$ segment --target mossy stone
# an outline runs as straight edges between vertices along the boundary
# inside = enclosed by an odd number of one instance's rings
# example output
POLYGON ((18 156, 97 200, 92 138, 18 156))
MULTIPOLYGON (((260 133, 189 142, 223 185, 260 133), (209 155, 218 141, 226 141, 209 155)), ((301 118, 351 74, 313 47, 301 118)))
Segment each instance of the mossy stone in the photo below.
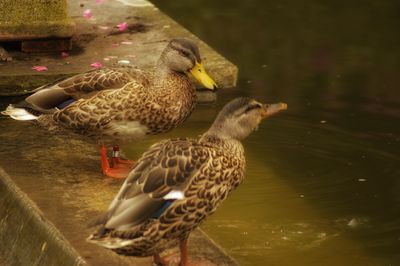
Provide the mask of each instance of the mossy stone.
POLYGON ((74 23, 68 16, 67 11, 67 4, 66 0, 16 0, 12 1, 6 0, 0 0, 0 40, 12 40, 31 39, 51 37, 68 37, 72 36, 74 23))

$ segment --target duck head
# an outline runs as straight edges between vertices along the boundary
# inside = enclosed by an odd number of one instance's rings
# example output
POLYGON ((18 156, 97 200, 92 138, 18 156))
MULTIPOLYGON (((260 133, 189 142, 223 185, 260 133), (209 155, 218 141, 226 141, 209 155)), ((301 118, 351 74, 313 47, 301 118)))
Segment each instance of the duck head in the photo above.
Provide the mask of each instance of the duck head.
POLYGON ((160 58, 161 63, 165 65, 169 69, 173 71, 186 74, 191 73, 204 87, 208 89, 213 90, 217 89, 217 86, 213 79, 207 74, 202 64, 202 63, 198 46, 193 42, 187 39, 180 38, 178 39, 172 39, 164 50, 160 58))
POLYGON ((249 134, 257 128, 261 121, 279 112, 287 109, 287 104, 283 103, 269 104, 264 104, 250 98, 236 98, 224 106, 224 107, 219 113, 213 124, 207 133, 226 138, 231 138, 239 140, 245 139, 249 134))

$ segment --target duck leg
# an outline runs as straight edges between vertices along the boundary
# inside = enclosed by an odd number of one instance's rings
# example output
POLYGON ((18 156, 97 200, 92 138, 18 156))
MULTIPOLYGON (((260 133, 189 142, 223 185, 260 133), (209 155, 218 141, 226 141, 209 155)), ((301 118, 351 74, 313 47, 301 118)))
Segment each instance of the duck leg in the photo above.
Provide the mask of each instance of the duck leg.
POLYGON ((126 178, 132 168, 132 162, 131 164, 123 163, 118 163, 118 159, 114 159, 115 155, 120 155, 114 151, 113 152, 113 157, 109 160, 107 156, 107 149, 104 144, 101 147, 100 151, 101 159, 101 163, 103 174, 110 177, 119 179, 124 178, 126 178))
POLYGON ((160 266, 166 266, 168 265, 168 261, 165 259, 161 258, 159 254, 155 254, 154 256, 153 254, 153 265, 160 266))
MULTIPOLYGON (((187 243, 187 238, 184 238, 186 239, 180 241, 180 246, 179 244, 180 250, 180 259, 179 266, 189 266, 188 252, 187 243)), ((160 266, 166 266, 170 264, 171 262, 174 266, 175 265, 177 261, 175 260, 178 258, 174 258, 170 260, 164 257, 163 259, 159 254, 155 254, 154 256, 153 254, 153 265, 160 266)))
POLYGON ((181 240, 180 245, 180 261, 179 266, 188 266, 188 253, 187 242, 187 238, 183 239, 185 240, 181 240))
POLYGON ((118 145, 114 145, 116 146, 113 146, 112 158, 111 159, 112 167, 114 167, 114 165, 123 164, 130 166, 128 167, 133 167, 133 166, 135 163, 136 162, 132 160, 124 159, 120 158, 120 149, 118 145))

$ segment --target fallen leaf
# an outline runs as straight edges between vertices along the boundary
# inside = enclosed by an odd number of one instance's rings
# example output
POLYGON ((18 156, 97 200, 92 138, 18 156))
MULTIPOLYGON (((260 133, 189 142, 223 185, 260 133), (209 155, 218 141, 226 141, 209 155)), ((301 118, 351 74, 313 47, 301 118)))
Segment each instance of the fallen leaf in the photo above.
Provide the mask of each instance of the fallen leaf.
POLYGON ((61 52, 61 57, 64 58, 68 57, 69 55, 69 53, 65 52, 61 52))
POLYGON ((101 68, 103 66, 102 63, 98 62, 95 62, 90 65, 91 66, 95 68, 101 68))
POLYGON ((107 26, 98 26, 99 29, 106 30, 110 28, 107 26))
POLYGON ((93 17, 93 15, 91 9, 86 9, 83 13, 83 17, 87 19, 89 19, 93 17))
POLYGON ((37 71, 40 72, 44 71, 48 71, 48 68, 45 66, 33 66, 32 69, 37 71))
POLYGON ((128 23, 127 22, 123 22, 117 25, 117 26, 120 32, 121 31, 125 31, 128 27, 128 23))
POLYGON ((130 45, 134 43, 130 41, 124 41, 122 42, 121 43, 121 44, 128 45, 130 45))

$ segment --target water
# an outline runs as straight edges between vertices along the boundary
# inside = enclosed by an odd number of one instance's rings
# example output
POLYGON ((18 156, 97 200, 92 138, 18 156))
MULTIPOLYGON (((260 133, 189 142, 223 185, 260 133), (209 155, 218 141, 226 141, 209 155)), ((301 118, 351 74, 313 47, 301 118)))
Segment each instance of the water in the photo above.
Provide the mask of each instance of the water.
POLYGON ((396 1, 356 1, 352 2, 332 1, 245 1, 176 1, 154 1, 154 3, 239 66, 240 74, 238 89, 220 92, 217 105, 212 110, 200 107, 195 113, 202 112, 204 123, 188 124, 192 131, 182 129, 173 134, 199 133, 206 129, 215 113, 224 103, 237 96, 253 96, 261 101, 286 101, 290 107, 288 111, 268 120, 245 142, 248 165, 247 180, 202 227, 242 265, 400 265, 400 126, 400 95, 398 91, 400 62, 400 16, 400 3, 396 1))

